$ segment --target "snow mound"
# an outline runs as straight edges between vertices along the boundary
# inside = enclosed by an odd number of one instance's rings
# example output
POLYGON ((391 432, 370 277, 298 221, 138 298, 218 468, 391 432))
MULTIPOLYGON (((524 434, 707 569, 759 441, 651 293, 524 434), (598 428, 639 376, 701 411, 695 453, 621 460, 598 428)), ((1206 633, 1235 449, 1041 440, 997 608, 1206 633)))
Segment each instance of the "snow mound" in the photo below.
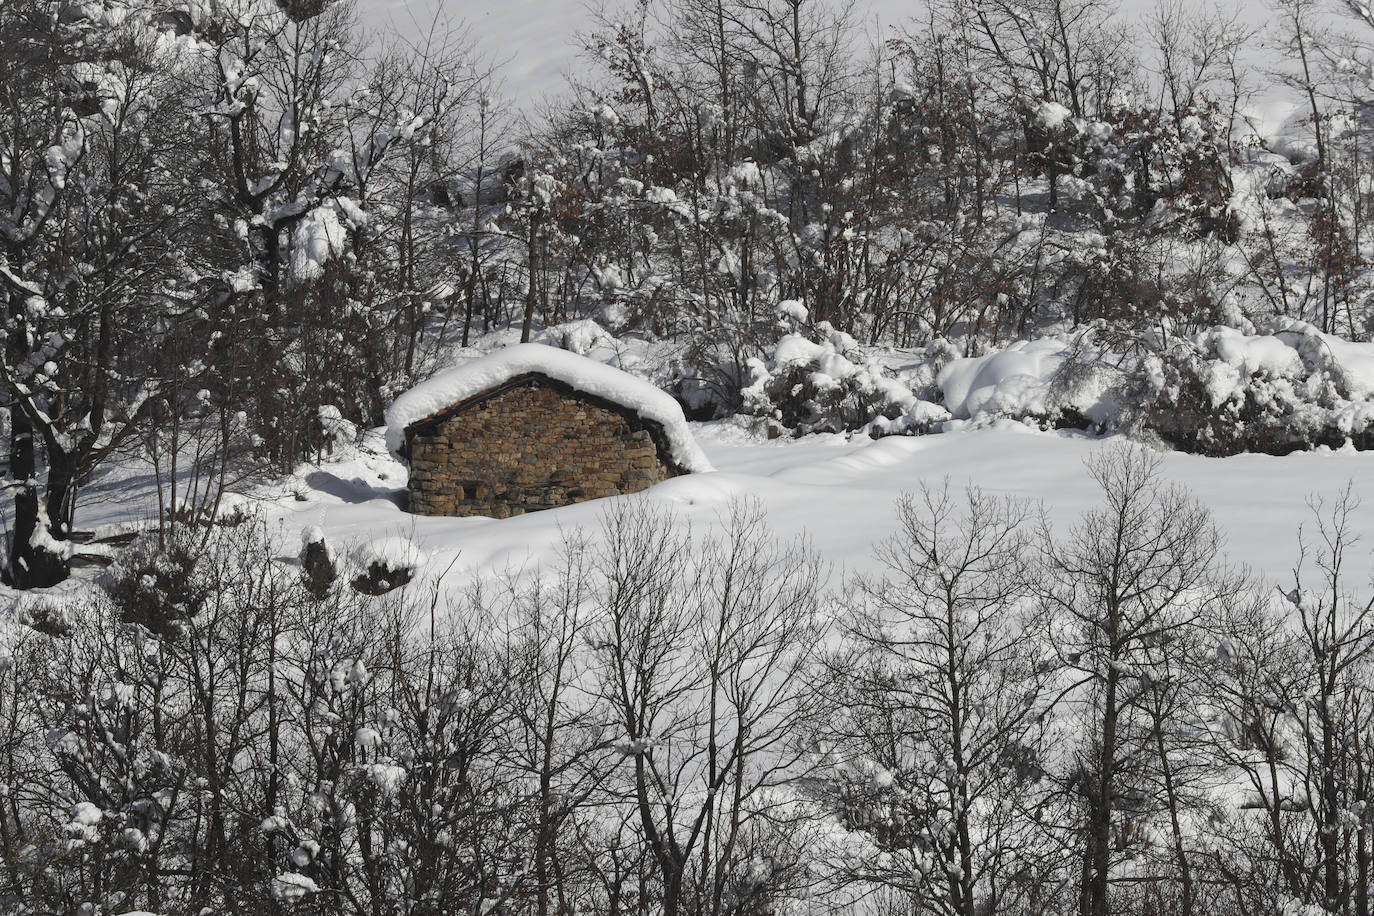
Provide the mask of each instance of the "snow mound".
POLYGON ((1247 375, 1266 374, 1272 377, 1283 377, 1297 374, 1303 370, 1303 363, 1294 345, 1289 341, 1273 335, 1250 335, 1233 328, 1219 326, 1204 334, 1221 361, 1247 375))
POLYGON ((1004 349, 982 356, 952 360, 938 375, 937 382, 943 393, 945 405, 955 419, 970 419, 988 411, 1006 415, 1040 414, 1046 411, 1050 380, 1062 365, 1069 351, 1068 342, 1057 338, 1017 342, 1004 349))
POLYGON ((356 548, 353 552, 352 559, 357 566, 364 570, 374 567, 390 571, 415 571, 428 562, 428 556, 412 540, 399 536, 391 536, 374 539, 356 548))
POLYGON ((461 401, 525 374, 538 373, 631 410, 642 418, 659 424, 665 432, 672 461, 689 472, 706 472, 714 469, 692 436, 680 405, 669 395, 638 377, 571 352, 540 344, 516 344, 442 372, 401 395, 386 412, 388 449, 398 453, 404 444, 406 428, 461 401))
POLYGON ((552 326, 541 333, 539 342, 584 356, 589 355, 594 348, 603 345, 615 346, 615 338, 593 319, 580 319, 563 324, 552 326))

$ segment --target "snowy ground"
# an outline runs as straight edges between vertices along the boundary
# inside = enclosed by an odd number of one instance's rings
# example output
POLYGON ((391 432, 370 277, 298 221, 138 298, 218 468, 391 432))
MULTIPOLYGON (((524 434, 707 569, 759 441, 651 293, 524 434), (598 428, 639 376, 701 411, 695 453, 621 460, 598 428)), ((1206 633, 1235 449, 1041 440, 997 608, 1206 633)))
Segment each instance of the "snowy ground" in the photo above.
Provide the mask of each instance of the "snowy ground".
MULTIPOLYGON (((701 528, 712 527, 733 498, 758 498, 778 535, 805 535, 839 572, 868 568, 870 546, 894 530, 894 502, 902 492, 944 479, 1039 502, 1054 525, 1065 529, 1098 499, 1082 460, 1113 441, 1072 434, 1036 432, 1008 423, 999 428, 873 441, 821 434, 796 440, 764 440, 729 421, 691 425, 717 472, 673 479, 631 499, 647 499, 701 528)), ((255 501, 281 539, 283 555, 295 555, 301 530, 318 525, 334 547, 357 552, 378 538, 412 538, 428 557, 427 576, 444 573, 456 588, 470 573, 488 574, 535 565, 554 555, 564 531, 577 528, 595 530, 609 499, 503 520, 417 517, 403 512, 396 502, 407 480, 405 468, 386 454, 379 430, 368 435, 361 450, 343 460, 302 468, 294 479, 255 501)), ((1211 459, 1170 452, 1164 456, 1165 477, 1191 489, 1215 514, 1229 555, 1277 583, 1285 583, 1295 559, 1297 526, 1312 519, 1306 504, 1310 496, 1333 497, 1350 482, 1369 510, 1356 515, 1361 542, 1353 553, 1351 585, 1368 581, 1374 533, 1374 454, 1347 451, 1211 459)), ((148 518, 146 480, 125 478, 88 491, 78 516, 80 528, 148 518)))

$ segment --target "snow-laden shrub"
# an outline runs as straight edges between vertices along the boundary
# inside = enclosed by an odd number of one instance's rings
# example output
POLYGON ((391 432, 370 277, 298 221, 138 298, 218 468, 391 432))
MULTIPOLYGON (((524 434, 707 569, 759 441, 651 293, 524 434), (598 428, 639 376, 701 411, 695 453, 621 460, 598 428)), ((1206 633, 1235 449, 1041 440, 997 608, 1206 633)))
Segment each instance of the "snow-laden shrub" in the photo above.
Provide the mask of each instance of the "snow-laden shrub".
POLYGON ((284 872, 273 879, 270 890, 273 900, 283 904, 295 904, 300 902, 310 895, 318 893, 320 889, 315 881, 304 875, 293 872, 284 872))
POLYGON ((1249 452, 1280 454, 1321 445, 1338 447, 1350 441, 1358 448, 1374 446, 1374 345, 1347 342, 1300 322, 1286 321, 1265 335, 1220 325, 1194 334, 1176 334, 1167 327, 1134 334, 1109 336, 1103 328, 1093 326, 1072 336, 1060 335, 1020 342, 978 357, 953 360, 937 376, 944 403, 956 419, 979 425, 1012 418, 1041 426, 1118 430, 1156 440, 1182 451, 1218 456, 1249 452))
POLYGON ((324 598, 339 578, 339 563, 331 546, 326 540, 323 531, 318 527, 312 526, 302 531, 301 567, 301 580, 307 591, 315 598, 324 598))
MULTIPOLYGON (((36 593, 22 594, 13 603, 14 621, 50 636, 66 636, 73 630, 77 608, 73 602, 57 595, 49 595, 36 590, 36 593)), ((0 670, 4 669, 7 660, 0 649, 0 670)))
POLYGON ((358 426, 344 417, 337 406, 330 405, 321 405, 318 409, 319 454, 332 456, 340 449, 356 441, 358 437, 358 426))
POLYGON ((853 338, 821 321, 810 334, 790 333, 778 342, 769 360, 751 359, 748 363, 752 382, 742 391, 744 413, 770 418, 799 435, 815 432, 837 432, 867 428, 875 435, 924 432, 950 417, 943 407, 918 398, 909 386, 893 376, 877 359, 865 353, 853 338))
POLYGON ((109 571, 108 595, 123 621, 143 626, 155 633, 172 636, 179 632, 181 623, 196 616, 212 595, 216 582, 203 574, 204 541, 199 532, 179 526, 172 526, 161 539, 151 533, 140 536, 115 561, 109 571))
POLYGON ((1374 443, 1374 353, 1368 345, 1354 344, 1324 334, 1301 322, 1285 322, 1273 334, 1247 334, 1230 327, 1216 327, 1189 337, 1146 336, 1146 352, 1123 383, 1119 396, 1123 426, 1152 433, 1174 448, 1217 457, 1247 452, 1281 454, 1318 445, 1338 447, 1350 441, 1362 449, 1374 443))
POLYGON ((427 555, 409 539, 397 536, 375 539, 360 546, 353 553, 353 563, 358 571, 351 583, 356 591, 369 595, 381 595, 408 584, 414 577, 419 568, 428 561, 427 555))

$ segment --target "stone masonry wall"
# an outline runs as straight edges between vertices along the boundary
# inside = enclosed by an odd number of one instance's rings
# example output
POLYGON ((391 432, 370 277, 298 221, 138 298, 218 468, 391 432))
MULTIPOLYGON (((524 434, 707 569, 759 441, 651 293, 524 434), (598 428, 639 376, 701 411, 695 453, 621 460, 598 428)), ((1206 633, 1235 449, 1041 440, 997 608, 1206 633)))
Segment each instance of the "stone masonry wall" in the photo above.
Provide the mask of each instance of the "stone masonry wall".
POLYGON ((627 416, 542 385, 516 387, 469 407, 410 438, 410 512, 426 515, 507 517, 596 498, 637 492, 674 475, 660 456, 648 430, 633 428, 627 416))

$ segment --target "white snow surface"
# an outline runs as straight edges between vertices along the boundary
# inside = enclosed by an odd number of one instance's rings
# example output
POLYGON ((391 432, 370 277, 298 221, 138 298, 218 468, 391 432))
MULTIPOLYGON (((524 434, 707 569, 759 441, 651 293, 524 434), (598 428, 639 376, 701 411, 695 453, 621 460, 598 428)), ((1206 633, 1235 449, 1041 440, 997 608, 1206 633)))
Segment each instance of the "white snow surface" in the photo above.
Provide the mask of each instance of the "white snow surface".
MULTIPOLYGON (((638 494, 582 503, 506 519, 421 517, 402 512, 393 497, 406 481, 405 467, 386 454, 379 441, 350 460, 305 470, 308 479, 322 477, 305 501, 286 495, 273 508, 292 537, 307 522, 318 524, 339 544, 361 543, 386 531, 403 532, 425 550, 430 560, 416 577, 423 580, 446 575, 447 589, 470 575, 487 578, 555 563, 565 535, 581 529, 595 540, 606 512, 626 501, 639 501, 675 516, 698 532, 715 531, 735 500, 757 500, 777 538, 803 537, 834 566, 833 586, 847 572, 875 572, 872 546, 896 532, 896 498, 925 484, 975 485, 990 493, 1026 499, 1042 507, 1052 528, 1065 534, 1084 512, 1101 504, 1101 494, 1090 478, 1083 460, 1124 440, 1073 433, 1035 431, 1012 421, 936 435, 878 439, 818 433, 801 439, 765 440, 733 420, 691 424, 717 473, 673 478, 638 494)), ((1366 508, 1374 506, 1374 453, 1323 449, 1280 457, 1252 454, 1213 459, 1173 452, 1163 453, 1162 477, 1187 487, 1214 513, 1230 559, 1274 583, 1285 584, 1298 554, 1297 526, 1313 523, 1308 497, 1332 499, 1349 483, 1366 508)), ((1360 584, 1371 577, 1370 549, 1374 547, 1374 512, 1361 511, 1352 520, 1359 543, 1351 553, 1350 582, 1360 584)))
MULTIPOLYGON (((932 435, 874 439, 833 434, 767 440, 746 421, 693 422, 691 428, 717 473, 676 477, 635 495, 596 500, 506 519, 429 517, 407 514, 400 507, 408 469, 386 449, 381 428, 321 464, 300 465, 294 476, 252 497, 287 563, 298 554, 302 528, 317 526, 342 553, 393 535, 411 540, 427 557, 409 589, 439 588, 441 596, 457 592, 466 581, 555 567, 566 536, 579 530, 596 542, 606 513, 630 500, 667 513, 702 535, 717 531, 736 500, 757 500, 775 537, 786 540, 803 536, 832 566, 831 586, 840 587, 846 574, 878 572, 872 547, 897 531, 896 499, 925 485, 977 486, 990 494, 1020 498, 1042 508, 1050 528, 1065 535, 1085 511, 1101 505, 1101 493, 1091 481, 1083 460, 1122 441, 1079 433, 1038 431, 1011 420, 932 435)), ((1365 508, 1352 516, 1349 582, 1358 589, 1374 574, 1374 453, 1321 448, 1280 457, 1256 454, 1213 458, 1163 452, 1162 477, 1188 488, 1214 515, 1230 561, 1248 566, 1263 581, 1288 587, 1298 552, 1298 527, 1315 521, 1308 499, 1332 500, 1348 485, 1365 508)), ((140 468, 100 474, 78 505, 77 526, 97 530, 155 518, 156 492, 140 468)), ((340 684, 359 676, 341 668, 340 684)), ((13 609, 5 622, 16 627, 13 609)))
MULTIPOLYGON (((394 572, 405 570, 415 570, 424 565, 428 559, 424 551, 408 538, 393 535, 371 540, 355 549, 352 555, 353 562, 360 569, 365 570, 376 567, 394 572)), ((322 533, 317 540, 324 540, 322 533)))
POLYGON ((690 472, 706 472, 715 470, 694 439, 681 408, 671 396, 643 380, 624 371, 571 352, 539 343, 515 344, 441 372, 398 397, 386 413, 388 449, 398 453, 404 443, 405 428, 460 401, 528 373, 538 373, 624 407, 663 427, 673 461, 690 472))
POLYGON ((1035 340, 1015 342, 1006 348, 981 356, 953 360, 942 369, 936 380, 943 393, 945 405, 955 419, 971 419, 986 411, 1004 414, 1044 414, 1050 379, 1063 363, 1069 347, 1065 340, 1058 338, 1043 338, 1035 340))

